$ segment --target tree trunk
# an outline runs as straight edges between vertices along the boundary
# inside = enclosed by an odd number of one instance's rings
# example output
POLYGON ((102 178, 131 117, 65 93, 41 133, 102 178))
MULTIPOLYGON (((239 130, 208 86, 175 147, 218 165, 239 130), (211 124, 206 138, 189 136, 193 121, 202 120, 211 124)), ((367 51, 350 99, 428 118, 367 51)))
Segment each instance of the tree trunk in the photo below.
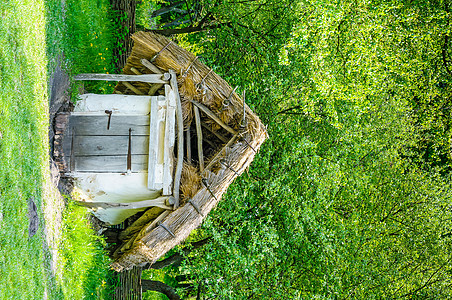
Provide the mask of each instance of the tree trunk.
POLYGON ((228 23, 221 23, 204 26, 189 26, 184 28, 168 29, 149 30, 149 31, 166 36, 174 35, 175 34, 192 33, 199 32, 211 29, 215 29, 224 26, 231 26, 231 22, 226 22, 228 23))
POLYGON ((182 299, 180 297, 171 286, 159 281, 147 280, 143 280, 142 278, 141 283, 142 289, 142 293, 143 293, 147 291, 155 291, 161 293, 165 295, 171 300, 178 300, 182 299))

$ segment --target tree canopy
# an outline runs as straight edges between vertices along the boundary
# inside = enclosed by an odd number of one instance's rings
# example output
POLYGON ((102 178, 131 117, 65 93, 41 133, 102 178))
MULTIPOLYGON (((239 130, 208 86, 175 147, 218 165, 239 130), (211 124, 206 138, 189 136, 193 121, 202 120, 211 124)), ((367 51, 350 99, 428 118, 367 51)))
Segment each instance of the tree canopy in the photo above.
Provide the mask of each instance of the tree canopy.
POLYGON ((184 253, 186 258, 177 271, 191 276, 200 292, 198 297, 223 299, 404 298, 451 298, 452 247, 451 138, 452 49, 450 34, 450 13, 447 1, 379 1, 359 0, 325 1, 321 0, 279 1, 250 0, 246 1, 203 1, 203 5, 210 14, 210 24, 222 25, 175 37, 192 49, 230 83, 246 90, 246 101, 268 126, 269 137, 248 172, 235 181, 221 203, 196 233, 202 237, 212 237, 206 245, 184 253))

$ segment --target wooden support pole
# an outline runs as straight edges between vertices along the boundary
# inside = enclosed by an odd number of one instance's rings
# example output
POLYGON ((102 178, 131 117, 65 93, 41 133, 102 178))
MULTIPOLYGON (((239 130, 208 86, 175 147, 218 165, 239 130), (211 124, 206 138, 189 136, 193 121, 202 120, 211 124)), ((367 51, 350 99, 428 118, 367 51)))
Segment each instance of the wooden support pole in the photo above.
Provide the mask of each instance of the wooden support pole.
POLYGON ((168 83, 166 78, 165 80, 165 75, 159 74, 132 75, 118 74, 91 74, 79 74, 75 76, 75 80, 87 80, 110 81, 133 81, 153 83, 159 83, 164 84, 168 83))
POLYGON ((144 226, 157 217, 163 212, 163 209, 159 207, 153 207, 145 212, 142 216, 125 229, 119 234, 119 239, 123 241, 125 241, 129 239, 135 234, 140 231, 143 227, 144 226))
POLYGON ((157 67, 148 60, 143 58, 143 59, 140 60, 143 66, 144 66, 149 69, 152 73, 159 74, 163 74, 163 72, 157 67))
POLYGON ((183 122, 182 109, 179 91, 178 92, 177 77, 175 71, 169 70, 171 76, 170 83, 176 97, 176 104, 177 110, 176 108, 177 130, 178 145, 177 154, 177 162, 175 174, 174 179, 174 186, 173 195, 175 199, 174 208, 175 210, 179 205, 179 192, 181 176, 182 172, 184 151, 183 130, 183 122))
POLYGON ((126 242, 123 246, 116 251, 115 254, 118 252, 125 252, 130 249, 133 245, 135 241, 139 241, 155 228, 156 228, 159 223, 167 216, 169 215, 169 210, 166 210, 157 217, 152 223, 148 225, 143 227, 141 231, 133 238, 132 238, 126 242))
POLYGON ((102 202, 92 202, 76 201, 76 203, 82 206, 90 208, 101 208, 106 209, 110 208, 129 209, 137 209, 150 207, 154 206, 163 208, 164 209, 172 209, 171 207, 166 205, 166 201, 167 201, 169 197, 161 197, 149 200, 145 200, 136 202, 124 203, 102 202))
POLYGON ((200 170, 201 174, 204 170, 204 161, 202 143, 202 133, 200 117, 199 110, 197 106, 193 106, 195 119, 197 138, 198 157, 200 170))
POLYGON ((121 82, 122 84, 134 92, 135 94, 140 95, 144 95, 144 93, 140 91, 140 90, 136 88, 131 84, 128 82, 121 82))
POLYGON ((206 128, 208 131, 212 133, 219 139, 223 142, 226 143, 228 142, 228 139, 216 131, 212 130, 206 123, 202 122, 201 123, 202 127, 206 128))
POLYGON ((208 165, 205 169, 205 170, 209 170, 214 164, 219 157, 221 156, 224 151, 228 148, 237 140, 238 136, 238 134, 235 134, 224 147, 214 156, 208 165))
MULTIPOLYGON (((149 61, 146 59, 141 59, 141 63, 153 73, 158 74, 163 74, 163 72, 157 67, 149 61)), ((153 95, 161 88, 162 88, 163 84, 154 84, 150 89, 148 93, 148 94, 152 96, 153 95)))
POLYGON ((151 96, 155 95, 155 94, 159 89, 163 87, 163 84, 155 84, 149 89, 148 94, 148 95, 152 95, 151 96))
POLYGON ((189 126, 186 132, 186 138, 187 154, 187 160, 190 164, 191 162, 191 132, 190 127, 192 126, 189 126))
POLYGON ((235 135, 238 132, 226 124, 218 117, 208 108, 204 105, 194 100, 191 100, 191 101, 194 105, 200 109, 205 113, 212 119, 229 132, 235 135))

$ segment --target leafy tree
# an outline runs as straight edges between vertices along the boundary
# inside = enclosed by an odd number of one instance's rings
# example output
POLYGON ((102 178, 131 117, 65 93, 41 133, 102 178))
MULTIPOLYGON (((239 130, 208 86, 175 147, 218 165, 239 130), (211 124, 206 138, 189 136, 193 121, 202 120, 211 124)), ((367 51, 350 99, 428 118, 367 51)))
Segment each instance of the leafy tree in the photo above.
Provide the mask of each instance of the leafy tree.
POLYGON ((201 228, 201 236, 212 237, 209 243, 188 253, 176 272, 191 276, 200 297, 265 299, 358 298, 450 298, 451 246, 451 205, 450 96, 451 92, 449 7, 446 1, 333 1, 311 0, 284 6, 272 1, 241 2, 222 2, 210 7, 220 27, 177 38, 193 45, 209 64, 230 82, 247 90, 247 102, 268 126, 269 136, 248 173, 237 179, 215 211, 211 213, 201 228))

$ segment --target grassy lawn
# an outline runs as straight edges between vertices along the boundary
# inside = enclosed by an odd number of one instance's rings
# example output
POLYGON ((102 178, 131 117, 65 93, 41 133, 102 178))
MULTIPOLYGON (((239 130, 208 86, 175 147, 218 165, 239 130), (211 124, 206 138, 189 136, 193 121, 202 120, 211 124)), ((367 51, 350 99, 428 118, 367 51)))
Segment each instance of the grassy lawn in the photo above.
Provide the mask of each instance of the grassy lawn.
MULTIPOLYGON (((0 217, 0 299, 96 299, 107 298, 108 290, 105 284, 106 278, 109 274, 108 259, 103 251, 103 243, 89 227, 86 210, 72 205, 67 206, 52 184, 49 172, 48 113, 49 79, 59 60, 72 76, 76 72, 109 71, 112 67, 111 49, 113 45, 109 21, 107 1, 66 1, 66 8, 59 1, 27 0, 12 0, 0 2, 0 217), (27 199, 34 199, 38 209, 39 230, 32 238, 28 237, 27 199)), ((103 83, 92 88, 105 91, 111 88, 108 84, 103 83)))

